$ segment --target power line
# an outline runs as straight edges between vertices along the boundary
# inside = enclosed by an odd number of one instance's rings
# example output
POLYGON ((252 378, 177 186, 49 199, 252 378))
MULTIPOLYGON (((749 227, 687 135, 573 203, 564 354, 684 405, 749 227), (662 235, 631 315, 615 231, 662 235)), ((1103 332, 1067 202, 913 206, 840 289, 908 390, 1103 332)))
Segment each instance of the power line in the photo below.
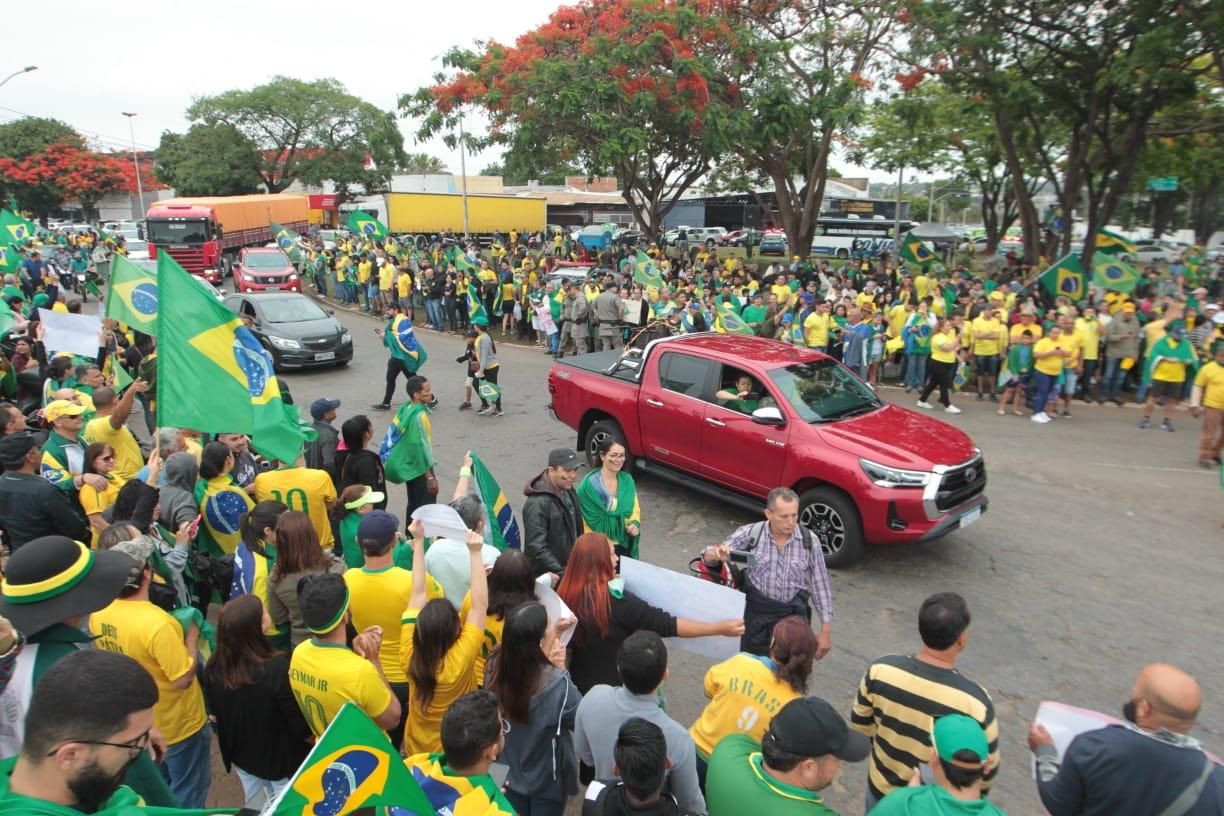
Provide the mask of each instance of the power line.
MULTIPOLYGON (((100 142, 117 146, 121 149, 130 151, 132 144, 131 140, 102 134, 98 132, 72 126, 74 130, 81 134, 89 136, 100 142)), ((0 110, 17 115, 10 121, 15 121, 19 118, 35 117, 35 115, 2 106, 0 106, 0 110)), ((155 146, 145 143, 137 142, 136 147, 146 150, 156 150, 155 146)))

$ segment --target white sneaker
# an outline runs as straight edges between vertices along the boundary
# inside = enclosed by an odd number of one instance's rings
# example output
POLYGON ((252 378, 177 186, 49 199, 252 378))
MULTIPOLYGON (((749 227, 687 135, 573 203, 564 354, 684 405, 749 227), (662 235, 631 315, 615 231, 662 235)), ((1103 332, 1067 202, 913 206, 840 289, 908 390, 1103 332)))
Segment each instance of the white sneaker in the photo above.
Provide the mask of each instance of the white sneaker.
POLYGON ((933 406, 930 403, 919 400, 916 404, 919 408, 931 410, 933 406))
POLYGON ((958 414, 962 413, 961 409, 954 405, 950 405, 945 408, 946 413, 954 414, 958 414))
POLYGON ((1033 415, 1032 414, 1031 421, 1040 424, 1045 424, 1049 422, 1050 418, 1044 412, 1040 412, 1033 415))

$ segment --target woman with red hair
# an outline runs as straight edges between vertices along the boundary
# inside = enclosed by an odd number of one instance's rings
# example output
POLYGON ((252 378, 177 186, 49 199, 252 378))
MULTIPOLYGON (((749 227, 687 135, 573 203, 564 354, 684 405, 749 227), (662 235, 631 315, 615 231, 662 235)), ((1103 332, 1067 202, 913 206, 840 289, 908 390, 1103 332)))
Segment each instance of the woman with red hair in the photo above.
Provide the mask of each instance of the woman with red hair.
POLYGON ((738 636, 744 632, 743 620, 726 620, 715 623, 703 623, 675 617, 647 603, 623 588, 623 581, 615 575, 617 557, 613 543, 602 533, 586 533, 576 540, 557 591, 579 620, 570 645, 570 676, 583 695, 596 684, 621 685, 616 662, 618 649, 622 641, 637 630, 653 631, 664 637, 738 636))

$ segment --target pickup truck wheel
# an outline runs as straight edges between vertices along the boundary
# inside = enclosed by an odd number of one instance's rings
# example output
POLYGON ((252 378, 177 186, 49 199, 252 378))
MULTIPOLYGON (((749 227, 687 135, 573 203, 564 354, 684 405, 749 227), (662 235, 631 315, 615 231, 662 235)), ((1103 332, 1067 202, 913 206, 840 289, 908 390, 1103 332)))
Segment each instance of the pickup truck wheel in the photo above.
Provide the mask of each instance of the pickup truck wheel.
MULTIPOLYGON (((596 422, 587 430, 583 443, 583 449, 585 453, 588 467, 592 469, 599 467, 597 455, 597 448, 606 438, 611 437, 624 444, 624 433, 614 420, 601 420, 596 422)), ((627 454, 623 470, 627 473, 632 473, 632 455, 628 450, 626 445, 627 454)))
POLYGON ((800 497, 799 523, 815 533, 821 543, 826 565, 831 568, 840 568, 854 563, 863 555, 864 545, 861 521, 854 503, 844 494, 833 488, 821 487, 805 491, 800 497))

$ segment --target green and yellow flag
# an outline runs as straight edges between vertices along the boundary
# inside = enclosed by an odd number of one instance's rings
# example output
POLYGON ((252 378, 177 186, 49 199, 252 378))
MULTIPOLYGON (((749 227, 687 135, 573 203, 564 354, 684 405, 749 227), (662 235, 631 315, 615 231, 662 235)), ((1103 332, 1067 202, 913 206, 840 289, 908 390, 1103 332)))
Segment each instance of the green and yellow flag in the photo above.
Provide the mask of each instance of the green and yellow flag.
POLYGON ((37 225, 21 216, 11 210, 5 209, 0 211, 0 227, 3 231, 3 237, 6 242, 21 242, 35 238, 37 234, 37 225))
POLYGON ((1106 229, 1100 229, 1096 231, 1095 242, 1096 251, 1112 255, 1136 252, 1135 244, 1119 234, 1106 229))
POLYGON ((652 258, 642 251, 638 249, 634 265, 634 281, 641 284, 645 287, 660 290, 665 284, 664 280, 652 258))
POLYGON ((444 255, 447 261, 453 265, 458 271, 469 272, 477 271, 477 267, 468 261, 465 255, 458 246, 452 245, 445 250, 444 255))
POLYGON ((262 812, 271 816, 340 816, 369 808, 400 808, 405 813, 420 816, 434 816, 436 811, 384 732, 353 703, 345 703, 278 798, 262 812))
POLYGON ((714 316, 714 330, 718 333, 728 333, 744 335, 755 335, 755 331, 737 314, 732 306, 726 303, 719 303, 714 316))
POLYGON ((352 232, 369 240, 384 241, 388 234, 388 229, 375 217, 365 212, 357 210, 351 213, 346 225, 352 232))
POLYGON ((925 267, 938 262, 936 257, 924 242, 908 233, 900 248, 899 257, 904 261, 925 267))
POLYGON ((1087 294, 1087 274, 1077 256, 1073 254, 1068 254, 1059 260, 1042 274, 1039 279, 1041 284, 1054 296, 1063 295, 1075 302, 1081 299, 1087 294))
POLYGON ((0 246, 0 269, 5 274, 17 275, 19 273, 20 265, 23 259, 21 254, 17 247, 10 243, 0 246))
POLYGON ((286 254, 292 263, 296 264, 302 262, 302 255, 300 246, 301 238, 296 232, 274 221, 269 221, 275 242, 286 254))
POLYGON ((468 301, 468 310, 469 322, 475 323, 478 318, 483 318, 486 326, 488 325, 489 317, 481 299, 479 290, 474 282, 469 282, 467 291, 468 301))
POLYGON ((105 307, 105 316, 118 321, 146 334, 157 336, 158 294, 158 280, 154 275, 128 260, 125 256, 114 254, 111 259, 111 270, 105 307))
POLYGON ((295 463, 311 433, 300 421, 296 409, 284 403, 269 354, 237 316, 196 283, 168 253, 158 253, 159 307, 157 311, 158 359, 157 398, 159 422, 166 426, 188 428, 211 433, 244 433, 251 436, 253 446, 264 455, 284 462, 295 463), (160 303, 160 294, 166 294, 165 303, 160 303))
POLYGON ((1133 266, 1108 254, 1099 254, 1094 260, 1093 284, 1098 287, 1107 290, 1131 294, 1141 279, 1141 275, 1133 266))

